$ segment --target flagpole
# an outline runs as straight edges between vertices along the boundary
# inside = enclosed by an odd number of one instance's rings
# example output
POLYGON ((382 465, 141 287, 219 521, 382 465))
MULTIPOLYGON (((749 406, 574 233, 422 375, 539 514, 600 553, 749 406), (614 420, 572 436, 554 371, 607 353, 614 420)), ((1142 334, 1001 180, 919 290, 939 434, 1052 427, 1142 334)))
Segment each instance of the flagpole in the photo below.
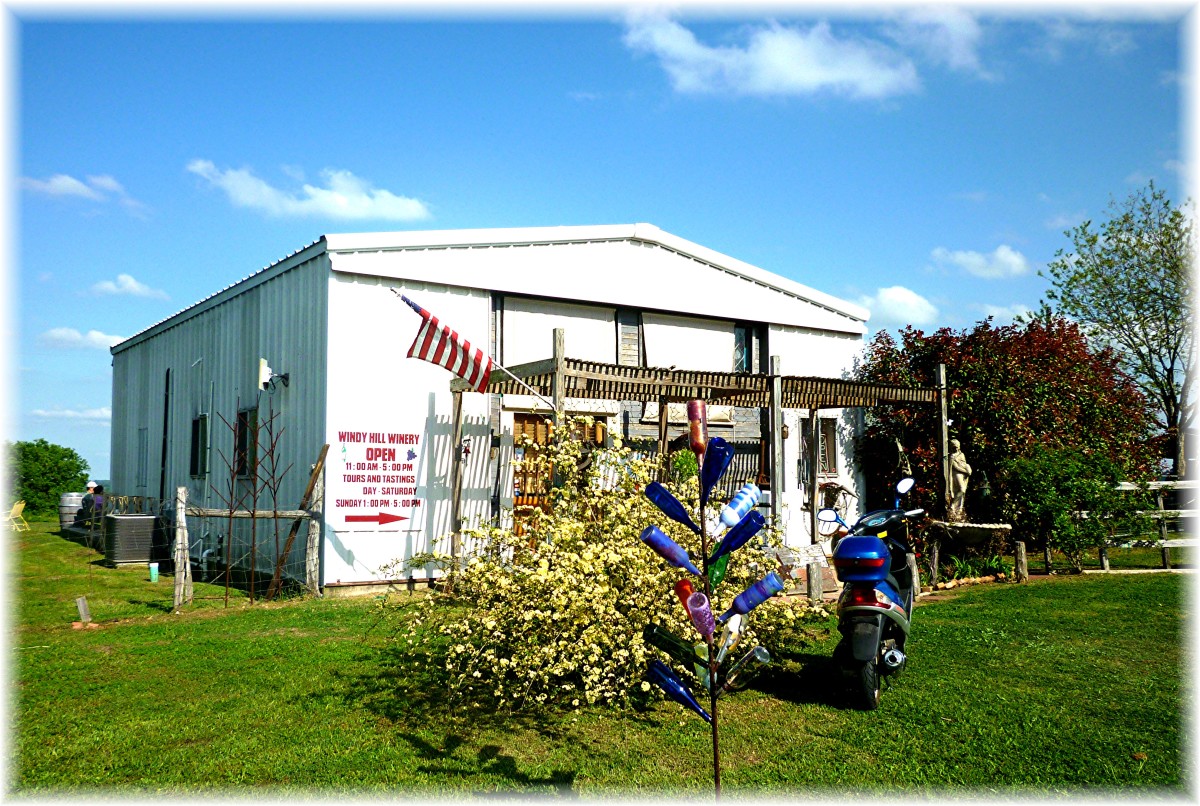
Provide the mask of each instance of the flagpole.
POLYGON ((505 367, 497 362, 493 358, 493 366, 504 371, 507 375, 528 391, 533 395, 550 407, 551 411, 556 411, 556 407, 551 401, 544 397, 530 386, 524 381, 518 377, 505 367))
MULTIPOLYGON (((543 396, 535 390, 528 384, 494 359, 489 356, 494 368, 498 368, 504 372, 517 383, 535 397, 547 405, 551 410, 557 414, 557 408, 554 403, 543 396)), ((398 290, 393 287, 388 289, 397 296, 403 299, 404 295, 398 290)))

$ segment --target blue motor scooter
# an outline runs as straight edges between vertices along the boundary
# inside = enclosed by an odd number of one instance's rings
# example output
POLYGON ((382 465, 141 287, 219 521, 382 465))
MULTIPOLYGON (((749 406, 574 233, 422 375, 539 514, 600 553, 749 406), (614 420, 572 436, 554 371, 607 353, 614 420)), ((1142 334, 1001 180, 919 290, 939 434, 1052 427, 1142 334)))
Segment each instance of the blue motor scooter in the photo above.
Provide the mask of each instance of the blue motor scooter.
POLYGON ((904 478, 897 484, 894 508, 865 513, 851 528, 833 509, 821 509, 817 517, 823 522, 840 524, 847 532, 834 545, 833 562, 843 586, 837 606, 839 631, 842 637, 834 652, 834 658, 849 683, 852 701, 859 709, 872 710, 879 705, 881 677, 899 674, 906 664, 905 646, 915 599, 915 580, 907 559, 912 550, 908 542, 909 521, 923 514, 924 509, 904 510, 900 507, 901 497, 913 487, 913 478, 904 478))

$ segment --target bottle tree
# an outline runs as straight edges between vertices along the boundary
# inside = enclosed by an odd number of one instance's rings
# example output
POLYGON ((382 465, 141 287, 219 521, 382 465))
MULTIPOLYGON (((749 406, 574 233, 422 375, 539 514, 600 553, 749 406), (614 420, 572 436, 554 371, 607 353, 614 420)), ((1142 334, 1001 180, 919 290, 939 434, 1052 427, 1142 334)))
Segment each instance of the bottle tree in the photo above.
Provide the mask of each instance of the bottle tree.
POLYGON ((754 484, 746 484, 721 511, 719 518, 706 517, 709 496, 733 460, 733 446, 719 437, 708 438, 705 400, 688 401, 689 445, 697 460, 700 486, 698 517, 693 519, 683 504, 662 485, 654 481, 645 487, 645 494, 665 515, 700 536, 702 562, 699 568, 686 551, 655 525, 646 526, 640 539, 669 563, 699 579, 699 589, 690 577, 679 579, 671 593, 677 596, 702 640, 694 644, 651 622, 643 631, 644 640, 693 672, 697 684, 708 691, 707 711, 684 681, 669 665, 658 659, 649 662, 646 678, 673 700, 695 712, 709 724, 712 738, 714 791, 721 795, 718 698, 750 662, 767 663, 771 657, 766 649, 758 645, 726 668, 725 662, 740 639, 744 618, 757 606, 783 589, 782 580, 774 570, 735 597, 728 609, 717 618, 713 610, 714 591, 724 578, 730 554, 759 532, 766 522, 753 508, 762 494, 754 484))

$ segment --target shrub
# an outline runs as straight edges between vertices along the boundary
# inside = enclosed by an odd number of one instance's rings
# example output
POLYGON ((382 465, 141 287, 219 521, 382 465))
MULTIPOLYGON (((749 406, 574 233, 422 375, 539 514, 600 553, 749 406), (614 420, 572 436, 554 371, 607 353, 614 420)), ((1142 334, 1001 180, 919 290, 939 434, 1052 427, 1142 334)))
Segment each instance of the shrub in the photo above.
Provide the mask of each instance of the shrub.
MULTIPOLYGON (((448 573, 444 594, 397 613, 407 626, 404 640, 413 650, 430 652, 443 661, 451 693, 471 703, 513 709, 552 702, 577 707, 584 703, 627 704, 632 696, 645 697, 642 678, 648 659, 664 656, 642 642, 642 629, 653 621, 684 638, 700 641, 672 590, 675 582, 689 574, 666 564, 638 539, 643 528, 654 523, 698 559, 701 539, 661 514, 640 491, 657 476, 658 459, 639 458, 619 444, 606 450, 556 436, 531 461, 543 463, 543 477, 556 479, 550 512, 534 511, 521 536, 490 523, 464 532, 464 544, 474 547, 462 568, 448 573)), ((763 551, 757 538, 733 553, 725 579, 714 594, 713 611, 720 614, 736 596, 778 563, 763 551)), ((791 628, 807 611, 777 600, 764 603, 750 617, 739 648, 790 640, 791 628)), ((697 510, 698 484, 694 475, 680 484, 667 485, 692 513, 697 510)), ((723 503, 743 480, 726 478, 712 500, 723 503)), ((779 534, 768 529, 765 543, 780 546, 779 534)))
POLYGON ((1146 519, 1138 511, 1150 508, 1144 487, 1134 491, 1117 491, 1116 486, 1126 472, 1118 463, 1104 456, 1076 449, 1053 449, 1038 445, 1028 457, 1014 460, 1004 465, 1005 493, 1003 505, 1014 526, 1016 539, 1035 540, 1063 553, 1074 570, 1081 570, 1083 553, 1088 549, 1106 547, 1120 530, 1142 528, 1146 519))

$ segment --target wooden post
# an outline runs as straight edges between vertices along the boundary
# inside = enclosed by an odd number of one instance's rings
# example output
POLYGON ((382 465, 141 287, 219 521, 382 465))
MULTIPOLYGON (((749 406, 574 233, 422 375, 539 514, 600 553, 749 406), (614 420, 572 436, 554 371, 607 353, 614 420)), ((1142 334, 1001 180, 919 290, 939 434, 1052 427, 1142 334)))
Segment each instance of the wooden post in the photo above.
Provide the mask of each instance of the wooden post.
POLYGON ((305 558, 305 571, 306 587, 309 593, 316 597, 321 596, 320 579, 320 552, 321 522, 324 512, 323 500, 324 484, 324 462, 319 462, 318 477, 312 493, 310 505, 313 510, 320 513, 321 517, 312 517, 308 519, 305 558))
POLYGON ((1023 541, 1016 541, 1015 569, 1014 569, 1017 582, 1023 583, 1028 581, 1028 565, 1025 542, 1023 541))
POLYGON ((770 490, 771 494, 770 505, 770 512, 774 525, 779 526, 781 512, 782 494, 785 487, 782 435, 782 378, 780 374, 781 360, 780 356, 770 356, 769 424, 769 452, 771 469, 770 490))
POLYGON ((450 519, 451 537, 450 555, 455 561, 459 560, 461 535, 461 499, 462 477, 462 403, 463 393, 459 391, 452 392, 453 400, 452 437, 451 444, 451 515, 450 519))
POLYGON ((1103 542, 1099 548, 1099 558, 1101 570, 1106 571, 1110 570, 1109 560, 1107 550, 1107 545, 1103 542))
POLYGON ((920 573, 914 552, 906 552, 906 564, 913 581, 913 601, 915 602, 917 596, 921 593, 920 573))
MULTIPOLYGON (((308 507, 315 493, 323 499, 324 468, 329 446, 326 442, 320 451, 297 509, 302 510, 308 507)), ((270 601, 281 587, 283 569, 286 558, 290 553, 301 524, 301 519, 297 518, 291 525, 282 553, 276 558, 276 564, 266 598, 270 601)), ((320 550, 311 546, 306 546, 306 581, 315 577, 308 574, 307 564, 310 558, 308 552, 320 550)), ((312 528, 315 522, 319 530, 319 519, 309 517, 309 538, 312 539, 312 528)), ((313 509, 321 510, 320 506, 313 509)))
POLYGON ((658 460, 657 477, 659 481, 667 481, 669 474, 666 459, 668 448, 668 398, 664 395, 659 395, 658 402, 659 406, 658 417, 658 460))
POLYGON ((939 363, 936 369, 935 381, 937 389, 938 415, 939 419, 938 440, 938 455, 941 472, 938 479, 939 489, 939 501, 941 505, 941 514, 946 520, 949 509, 949 498, 950 464, 948 444, 949 440, 948 395, 945 364, 939 363))
POLYGON ((940 538, 934 534, 932 529, 930 530, 931 538, 929 549, 930 575, 930 582, 931 586, 937 585, 940 568, 940 538))
POLYGON ((553 372, 551 384, 551 399, 554 406, 553 421, 556 428, 561 424, 561 420, 565 414, 565 330, 561 328, 555 328, 553 332, 552 343, 553 372))
POLYGON ((178 612, 182 604, 186 603, 190 604, 193 600, 193 593, 190 562, 189 540, 186 519, 187 487, 177 487, 175 504, 174 583, 173 611, 178 612))
POLYGON ((91 616, 88 604, 85 596, 80 596, 76 600, 77 609, 82 623, 86 624, 91 622, 91 616))
MULTIPOLYGON (((810 492, 810 532, 812 544, 819 544, 819 521, 817 516, 821 505, 819 494, 820 431, 819 409, 814 406, 809 410, 810 453, 809 462, 809 477, 807 481, 810 492)), ((808 581, 808 597, 814 602, 819 602, 823 597, 823 573, 820 564, 809 563, 806 570, 808 581)))

